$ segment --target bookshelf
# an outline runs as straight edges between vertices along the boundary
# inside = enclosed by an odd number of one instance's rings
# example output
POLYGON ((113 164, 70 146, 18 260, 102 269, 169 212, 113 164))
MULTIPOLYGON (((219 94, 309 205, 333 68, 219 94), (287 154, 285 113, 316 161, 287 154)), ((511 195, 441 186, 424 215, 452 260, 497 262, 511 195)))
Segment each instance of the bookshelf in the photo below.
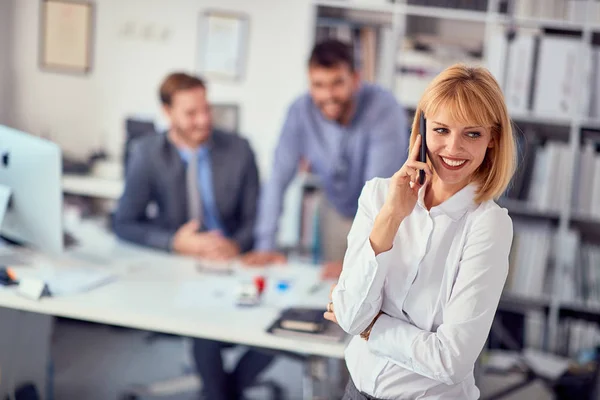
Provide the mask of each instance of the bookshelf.
MULTIPOLYGON (((352 38, 360 65, 371 64, 371 71, 363 79, 376 82, 393 91, 407 110, 413 112, 424 88, 443 68, 457 61, 486 66, 494 73, 504 90, 516 131, 532 147, 525 152, 546 153, 522 168, 530 171, 522 181, 532 186, 537 182, 545 197, 532 200, 524 195, 502 198, 500 204, 508 209, 517 225, 534 225, 550 233, 542 239, 530 239, 537 234, 529 232, 519 240, 545 242, 548 254, 541 265, 548 277, 544 292, 533 298, 507 289, 501 305, 524 312, 543 309, 549 330, 545 342, 549 351, 558 349, 559 325, 563 316, 576 317, 580 311, 583 319, 600 322, 600 307, 585 305, 564 297, 565 282, 581 265, 579 244, 600 246, 600 210, 579 209, 581 193, 600 205, 600 71, 600 0, 486 0, 476 1, 396 0, 315 0, 315 41, 327 37, 352 38), (587 170, 593 170, 594 179, 582 183, 582 155, 587 146, 594 146, 587 170), (372 29, 376 32, 370 41, 361 41, 362 35, 344 33, 344 23, 359 29, 372 29), (569 88, 555 94, 549 81, 569 88), (549 167, 554 174, 546 172, 545 178, 535 177, 536 169, 545 172, 549 167), (516 39, 507 41, 508 32, 516 32, 516 39), (337 28, 327 31, 324 27, 335 23, 337 28), (563 77, 565 82, 552 79, 553 74, 563 77), (448 7, 451 2, 461 7, 448 7)), ((513 260, 518 258, 524 265, 511 265, 511 268, 528 268, 533 256, 512 256, 513 260)))

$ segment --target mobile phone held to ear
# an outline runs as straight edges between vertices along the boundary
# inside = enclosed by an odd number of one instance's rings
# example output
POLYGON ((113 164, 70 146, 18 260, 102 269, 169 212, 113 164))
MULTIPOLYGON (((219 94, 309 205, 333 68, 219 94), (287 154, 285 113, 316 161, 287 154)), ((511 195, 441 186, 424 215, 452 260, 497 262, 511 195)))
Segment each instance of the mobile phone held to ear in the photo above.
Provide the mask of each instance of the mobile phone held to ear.
MULTIPOLYGON (((419 132, 421 136, 421 141, 419 161, 422 162, 426 162, 427 149, 426 140, 426 120, 423 112, 421 112, 420 117, 420 121, 419 132)), ((425 183, 425 170, 419 170, 419 184, 422 185, 425 183)))

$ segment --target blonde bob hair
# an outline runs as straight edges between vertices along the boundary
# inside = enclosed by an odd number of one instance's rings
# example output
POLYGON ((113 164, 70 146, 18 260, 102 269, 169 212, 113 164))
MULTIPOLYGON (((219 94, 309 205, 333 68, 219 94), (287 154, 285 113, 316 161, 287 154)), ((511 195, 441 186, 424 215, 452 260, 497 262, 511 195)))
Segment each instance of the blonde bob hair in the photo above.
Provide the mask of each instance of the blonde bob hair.
POLYGON ((421 112, 425 113, 425 118, 429 118, 443 109, 449 112, 453 119, 461 123, 486 127, 490 128, 492 139, 492 147, 488 148, 484 159, 481 165, 473 174, 471 181, 479 185, 475 201, 479 203, 500 197, 509 185, 516 168, 516 146, 511 122, 501 89, 493 76, 487 69, 480 67, 471 67, 461 64, 455 64, 442 71, 428 86, 418 104, 413 122, 410 140, 410 149, 412 149, 419 131, 419 119, 421 112))

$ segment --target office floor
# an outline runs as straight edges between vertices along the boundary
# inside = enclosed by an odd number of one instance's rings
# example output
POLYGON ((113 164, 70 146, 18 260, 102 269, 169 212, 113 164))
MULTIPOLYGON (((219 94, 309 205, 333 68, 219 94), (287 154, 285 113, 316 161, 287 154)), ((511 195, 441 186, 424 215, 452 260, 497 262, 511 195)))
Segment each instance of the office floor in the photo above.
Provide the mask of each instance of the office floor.
MULTIPOLYGON (((123 391, 132 384, 141 384, 181 375, 185 359, 186 350, 180 340, 166 338, 151 342, 146 341, 148 334, 140 331, 117 329, 99 325, 77 323, 65 320, 58 320, 55 329, 53 348, 55 374, 54 389, 56 400, 73 400, 77 399, 96 400, 116 400, 123 391)), ((286 387, 286 398, 293 400, 301 399, 301 363, 280 357, 269 369, 266 378, 274 380, 286 387)), ((535 385, 504 399, 509 400, 549 400, 553 398, 541 387, 535 385)), ((496 377, 483 379, 482 394, 494 390, 509 379, 496 377)), ((196 400, 199 396, 192 394, 168 398, 162 397, 161 400, 196 400)), ((259 389, 250 394, 256 400, 265 398, 265 392, 259 389)), ((232 359, 237 355, 231 354, 232 359)))

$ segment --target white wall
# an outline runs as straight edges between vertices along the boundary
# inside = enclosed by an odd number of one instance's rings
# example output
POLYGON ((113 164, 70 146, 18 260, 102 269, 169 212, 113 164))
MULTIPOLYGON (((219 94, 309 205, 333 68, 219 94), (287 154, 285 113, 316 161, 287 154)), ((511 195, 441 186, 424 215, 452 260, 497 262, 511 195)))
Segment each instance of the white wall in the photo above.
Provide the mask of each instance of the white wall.
POLYGON ((312 44, 314 25, 314 11, 309 0, 96 0, 96 22, 93 71, 87 77, 41 71, 38 66, 38 28, 40 0, 18 0, 14 15, 13 43, 14 93, 14 126, 22 130, 47 136, 59 143, 65 151, 84 156, 99 146, 104 146, 112 156, 120 157, 124 138, 123 123, 125 117, 133 113, 158 113, 157 88, 165 75, 174 70, 195 71, 199 42, 197 36, 199 15, 209 8, 242 12, 250 17, 250 36, 245 78, 241 83, 209 82, 209 95, 212 101, 238 103, 241 107, 241 132, 251 139, 264 177, 268 172, 273 150, 288 104, 306 88, 305 61, 312 44), (130 38, 123 35, 122 30, 129 22, 139 31, 151 24, 161 31, 166 28, 171 32, 168 41, 144 40, 140 34, 130 38))

